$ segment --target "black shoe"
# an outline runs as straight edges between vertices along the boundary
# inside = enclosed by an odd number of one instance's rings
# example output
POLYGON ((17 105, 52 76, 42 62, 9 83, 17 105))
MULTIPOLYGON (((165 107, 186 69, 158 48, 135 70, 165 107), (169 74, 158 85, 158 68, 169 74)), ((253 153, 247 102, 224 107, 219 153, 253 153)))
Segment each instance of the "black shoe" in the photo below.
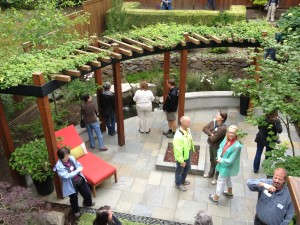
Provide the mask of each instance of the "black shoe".
POLYGON ((173 132, 169 130, 165 132, 163 132, 163 135, 167 135, 173 132))
POLYGON ((83 207, 91 207, 95 206, 95 202, 92 202, 92 204, 88 206, 83 202, 83 204, 82 202, 83 207))

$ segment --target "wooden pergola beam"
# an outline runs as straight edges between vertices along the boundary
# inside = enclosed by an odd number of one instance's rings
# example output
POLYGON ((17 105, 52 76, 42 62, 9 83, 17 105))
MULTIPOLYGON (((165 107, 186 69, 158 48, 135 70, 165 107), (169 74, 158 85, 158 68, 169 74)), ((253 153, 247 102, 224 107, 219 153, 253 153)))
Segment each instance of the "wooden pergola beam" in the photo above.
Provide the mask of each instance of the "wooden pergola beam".
POLYGON ((89 63, 89 64, 95 67, 101 67, 101 62, 95 60, 89 63))
POLYGON ((223 41, 217 37, 213 35, 209 37, 211 38, 211 39, 217 43, 219 43, 219 44, 223 41))
POLYGON ((197 39, 190 36, 188 36, 188 41, 193 43, 197 45, 201 44, 199 43, 201 42, 197 39))
POLYGON ((232 43, 233 42, 233 38, 227 38, 227 41, 228 43, 232 43))
MULTIPOLYGON (((117 125, 118 139, 118 145, 122 146, 125 145, 125 140, 124 121, 123 105, 122 96, 122 86, 121 67, 121 62, 117 62, 112 64, 113 69, 114 87, 115 96, 116 112, 117 125)), ((118 53, 119 51, 119 45, 115 43, 112 45, 114 48, 114 52, 118 53)))
POLYGON ((99 41, 97 41, 100 46, 108 48, 111 48, 111 45, 108 43, 98 40, 99 41))
MULTIPOLYGON (((5 116, 4 110, 4 106, 0 97, 0 138, 6 160, 9 162, 11 155, 14 151, 15 150, 13 141, 9 127, 8 122, 5 116)), ((14 184, 19 185, 26 186, 26 184, 25 177, 20 175, 14 170, 11 169, 11 167, 9 167, 10 172, 14 184)), ((4 165, 1 165, 2 169, 4 168, 4 165)))
POLYGON ((151 43, 151 45, 155 46, 160 49, 164 49, 165 47, 164 46, 159 44, 159 45, 156 46, 156 44, 153 40, 143 37, 139 37, 139 39, 145 42, 147 42, 151 43))
POLYGON ((140 54, 143 54, 143 50, 142 48, 130 45, 121 41, 119 41, 115 39, 111 38, 107 36, 104 36, 104 38, 108 40, 118 44, 120 46, 124 48, 130 49, 131 50, 140 54))
POLYGON ((154 51, 154 47, 152 46, 147 45, 144 43, 134 40, 130 38, 124 37, 122 37, 122 40, 128 43, 139 46, 140 47, 147 50, 148 51, 154 51))
POLYGON ((71 81, 71 77, 67 75, 59 74, 53 74, 52 76, 54 80, 66 82, 70 82, 71 81))
POLYGON ((192 36, 193 37, 197 39, 198 39, 206 44, 210 44, 210 40, 198 34, 193 33, 192 36))
POLYGON ((87 65, 81 65, 83 66, 79 66, 78 69, 83 71, 90 72, 91 70, 91 66, 87 65))
POLYGON ((81 76, 81 72, 78 70, 65 70, 62 72, 66 75, 72 76, 79 77, 81 76))
MULTIPOLYGON (((38 97, 37 99, 37 103, 40 114, 42 124, 44 133, 44 135, 47 147, 48 153, 49 162, 51 163, 53 169, 58 159, 56 152, 57 152, 56 138, 54 132, 54 127, 52 118, 51 113, 49 99, 47 95, 44 97, 38 97)), ((61 199, 63 198, 61 186, 60 179, 57 174, 58 173, 55 173, 54 178, 54 183, 56 191, 57 196, 60 200, 61 199)), ((46 83, 44 77, 42 73, 35 73, 32 75, 33 79, 34 85, 38 86, 42 86, 46 83)))
POLYGON ((112 52, 108 50, 99 48, 94 46, 87 46, 86 49, 90 51, 97 52, 104 52, 117 59, 122 59, 122 55, 118 53, 112 52))
MULTIPOLYGON (((184 116, 185 103, 186 83, 187 66, 188 62, 188 49, 184 49, 180 51, 181 55, 180 64, 180 79, 179 83, 181 84, 179 87, 179 96, 178 113, 178 124, 179 122, 181 117, 184 116)), ((186 41, 188 41, 188 33, 184 33, 185 42, 186 41)))

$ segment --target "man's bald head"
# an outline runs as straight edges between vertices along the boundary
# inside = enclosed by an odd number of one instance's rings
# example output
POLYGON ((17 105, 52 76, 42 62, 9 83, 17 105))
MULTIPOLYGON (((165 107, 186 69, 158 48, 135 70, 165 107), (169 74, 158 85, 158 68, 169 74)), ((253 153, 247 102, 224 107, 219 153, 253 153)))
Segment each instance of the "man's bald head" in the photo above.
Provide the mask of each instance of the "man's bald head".
POLYGON ((187 116, 182 116, 180 119, 180 124, 183 129, 187 129, 190 125, 191 121, 189 117, 187 116))

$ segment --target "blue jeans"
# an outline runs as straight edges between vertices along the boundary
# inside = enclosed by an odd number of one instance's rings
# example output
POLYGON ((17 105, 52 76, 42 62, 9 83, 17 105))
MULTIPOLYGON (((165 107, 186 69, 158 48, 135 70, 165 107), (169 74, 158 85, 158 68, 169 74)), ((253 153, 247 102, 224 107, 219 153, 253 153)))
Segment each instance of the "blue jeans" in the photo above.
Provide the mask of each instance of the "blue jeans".
POLYGON ((95 141, 93 135, 93 131, 95 132, 98 140, 99 146, 99 148, 101 148, 105 147, 102 139, 102 134, 101 134, 99 122, 98 121, 90 124, 86 124, 86 130, 87 130, 90 143, 91 148, 95 148, 95 141))
POLYGON ((114 135, 115 133, 115 124, 116 120, 115 118, 115 114, 105 114, 104 116, 106 125, 108 130, 108 134, 110 135, 114 135))
POLYGON ((275 61, 276 59, 276 49, 272 48, 268 48, 265 50, 264 59, 268 58, 269 55, 271 59, 271 60, 275 61))
POLYGON ((181 168, 180 163, 176 162, 175 180, 175 184, 178 186, 183 184, 187 176, 187 175, 191 168, 190 157, 190 155, 188 159, 184 161, 186 164, 186 166, 181 168))
MULTIPOLYGON (((257 143, 257 147, 256 154, 254 160, 253 167, 254 171, 258 171, 260 166, 261 157, 263 150, 265 146, 263 144, 257 143)), ((266 152, 273 150, 268 146, 266 146, 266 152)))

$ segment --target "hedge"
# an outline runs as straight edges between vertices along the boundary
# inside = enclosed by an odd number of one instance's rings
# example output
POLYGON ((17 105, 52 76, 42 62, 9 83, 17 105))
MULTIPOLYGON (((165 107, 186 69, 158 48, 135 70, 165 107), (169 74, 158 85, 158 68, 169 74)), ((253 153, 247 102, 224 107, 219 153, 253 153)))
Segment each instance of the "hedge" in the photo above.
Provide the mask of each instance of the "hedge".
POLYGON ((174 22, 178 24, 208 25, 213 25, 216 20, 224 14, 226 14, 228 22, 241 21, 246 20, 246 7, 243 5, 234 5, 230 7, 230 10, 223 11, 223 12, 207 10, 169 10, 141 9, 141 4, 138 2, 125 2, 123 6, 125 10, 129 24, 135 27, 144 27, 152 24, 161 23, 169 23, 174 22))

